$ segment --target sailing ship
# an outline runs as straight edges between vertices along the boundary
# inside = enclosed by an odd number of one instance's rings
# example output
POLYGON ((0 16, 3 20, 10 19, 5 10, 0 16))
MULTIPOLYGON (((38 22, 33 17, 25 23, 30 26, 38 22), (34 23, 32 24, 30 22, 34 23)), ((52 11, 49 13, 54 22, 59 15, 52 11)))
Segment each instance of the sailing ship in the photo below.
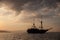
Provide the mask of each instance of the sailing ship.
POLYGON ((41 19, 40 24, 41 22, 41 27, 39 28, 36 27, 34 22, 32 28, 27 29, 27 32, 30 33, 35 34, 33 33, 37 34, 35 33, 43 34, 50 30, 51 29, 53 28, 45 29, 43 29, 43 21, 41 19))

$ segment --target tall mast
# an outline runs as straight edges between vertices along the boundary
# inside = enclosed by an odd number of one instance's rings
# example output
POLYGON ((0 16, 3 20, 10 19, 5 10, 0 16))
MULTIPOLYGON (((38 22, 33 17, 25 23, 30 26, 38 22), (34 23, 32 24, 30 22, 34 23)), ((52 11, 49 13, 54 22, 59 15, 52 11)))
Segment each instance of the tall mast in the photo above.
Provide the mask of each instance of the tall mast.
POLYGON ((41 29, 43 29, 43 23, 41 19, 41 29))
POLYGON ((41 29, 43 29, 43 25, 42 16, 41 17, 41 29))

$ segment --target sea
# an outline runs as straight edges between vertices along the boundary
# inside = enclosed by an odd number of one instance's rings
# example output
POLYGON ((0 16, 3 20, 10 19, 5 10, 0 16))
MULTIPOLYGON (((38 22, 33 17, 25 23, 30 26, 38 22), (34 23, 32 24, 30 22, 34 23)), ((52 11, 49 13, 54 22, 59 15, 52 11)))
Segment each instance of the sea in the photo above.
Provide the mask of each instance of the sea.
POLYGON ((17 32, 13 31, 15 32, 5 33, 0 33, 0 40, 60 40, 60 32, 48 32, 44 34, 28 34, 27 32, 15 31, 17 32))

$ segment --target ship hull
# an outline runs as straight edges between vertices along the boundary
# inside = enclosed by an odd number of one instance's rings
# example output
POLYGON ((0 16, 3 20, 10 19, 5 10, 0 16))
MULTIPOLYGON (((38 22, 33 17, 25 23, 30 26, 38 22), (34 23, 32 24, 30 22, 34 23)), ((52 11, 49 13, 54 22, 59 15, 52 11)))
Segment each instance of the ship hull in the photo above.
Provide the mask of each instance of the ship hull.
POLYGON ((34 29, 30 29, 26 31, 29 33, 35 34, 39 33, 37 34, 43 34, 47 32, 49 30, 44 30, 34 29))

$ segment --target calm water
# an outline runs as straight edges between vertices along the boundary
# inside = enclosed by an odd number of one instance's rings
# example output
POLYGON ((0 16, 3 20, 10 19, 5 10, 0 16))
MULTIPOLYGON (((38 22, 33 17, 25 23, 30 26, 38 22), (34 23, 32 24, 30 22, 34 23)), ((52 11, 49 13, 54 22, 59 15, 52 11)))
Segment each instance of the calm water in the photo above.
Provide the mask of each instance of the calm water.
POLYGON ((30 34, 23 32, 14 32, 10 33, 0 33, 0 40, 60 40, 60 33, 58 32, 49 32, 45 34, 30 34))

